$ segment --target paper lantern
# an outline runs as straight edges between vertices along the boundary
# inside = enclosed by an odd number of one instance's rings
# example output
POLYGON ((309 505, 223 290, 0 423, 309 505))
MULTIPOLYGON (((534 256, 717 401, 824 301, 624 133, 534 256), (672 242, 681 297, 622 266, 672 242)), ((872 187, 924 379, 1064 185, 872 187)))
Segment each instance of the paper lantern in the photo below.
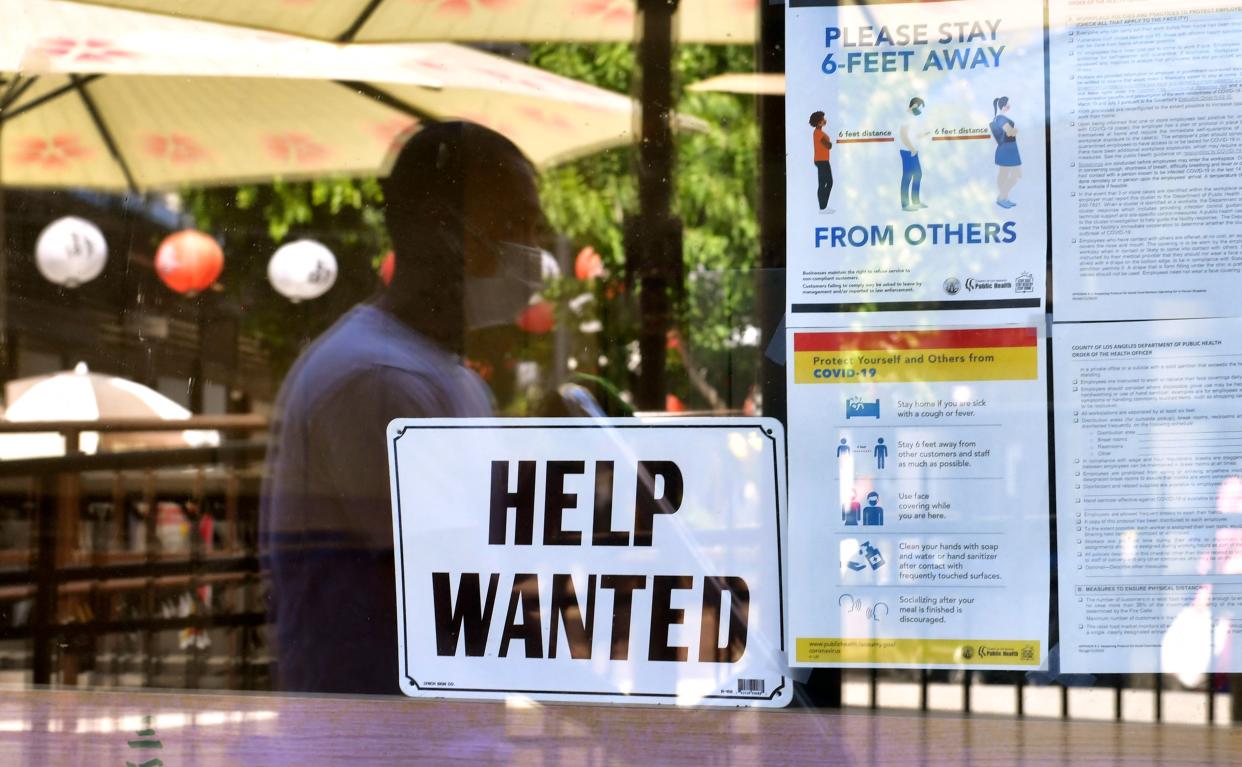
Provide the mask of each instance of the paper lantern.
POLYGON ((560 266, 555 257, 551 254, 545 251, 541 251, 541 277, 543 282, 546 283, 551 280, 560 278, 562 274, 560 266))
POLYGON ((168 236, 161 244, 156 254, 155 267, 157 275, 173 291, 187 295, 194 295, 210 286, 219 276, 223 267, 223 253, 218 243, 208 235, 195 230, 184 230, 168 236))
POLYGON ((41 275, 50 282, 69 288, 75 288, 98 277, 104 268, 107 258, 107 246, 102 232, 92 222, 76 217, 63 217, 49 224, 40 234, 37 240, 35 256, 36 266, 41 275))
POLYGON ((269 281, 277 292, 295 302, 317 298, 327 292, 335 283, 338 269, 335 257, 327 247, 312 240, 303 239, 288 243, 278 248, 269 261, 267 272, 269 281))
POLYGON ((551 331, 555 324, 555 314, 552 305, 544 300, 526 307, 519 316, 516 322, 517 327, 525 332, 533 334, 545 334, 551 331))
POLYGON ((580 250, 575 259, 575 276, 582 281, 590 280, 604 275, 605 272, 601 256, 593 247, 587 246, 580 250))
POLYGON ((379 274, 382 281, 386 286, 391 285, 395 271, 395 251, 389 251, 385 256, 379 268, 379 274))

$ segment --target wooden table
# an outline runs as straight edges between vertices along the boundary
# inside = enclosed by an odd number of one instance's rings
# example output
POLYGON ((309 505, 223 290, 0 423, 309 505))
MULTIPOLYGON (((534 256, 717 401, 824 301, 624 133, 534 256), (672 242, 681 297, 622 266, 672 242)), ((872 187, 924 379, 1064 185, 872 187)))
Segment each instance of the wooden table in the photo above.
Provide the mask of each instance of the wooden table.
POLYGON ((505 704, 227 694, 167 694, 140 692, 0 691, 0 763, 10 767, 116 766, 160 761, 166 767, 257 767, 269 765, 471 765, 493 763, 532 765, 776 765, 799 764, 895 765, 1222 765, 1242 762, 1242 728, 1024 720, 855 712, 674 709, 620 706, 505 704), (129 741, 158 741, 161 748, 130 747, 129 741), (145 726, 155 733, 138 735, 145 726))

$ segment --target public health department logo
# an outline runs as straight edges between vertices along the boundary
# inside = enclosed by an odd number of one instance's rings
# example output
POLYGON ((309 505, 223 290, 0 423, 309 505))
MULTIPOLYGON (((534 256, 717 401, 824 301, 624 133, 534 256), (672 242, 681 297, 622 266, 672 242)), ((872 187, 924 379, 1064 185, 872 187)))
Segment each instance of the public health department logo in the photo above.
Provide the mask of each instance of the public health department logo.
POLYGON ((1024 661, 1030 661, 1034 660, 1035 654, 1035 648, 1030 645, 1025 645, 1021 651, 1021 656, 1024 661))
POLYGON ((950 295, 954 295, 958 294, 961 288, 961 284, 958 278, 954 277, 944 280, 943 287, 945 292, 950 295))
POLYGON ((961 650, 961 654, 963 659, 968 660, 972 659, 974 655, 974 649, 970 646, 963 646, 961 650))
POLYGON ((965 279, 964 286, 967 291, 986 290, 1011 289, 1015 286, 1011 280, 982 279, 973 277, 965 279))
POLYGON ((1024 272, 1014 279, 1014 285, 1015 293, 1021 294, 1034 292, 1034 279, 1032 274, 1028 272, 1024 272))

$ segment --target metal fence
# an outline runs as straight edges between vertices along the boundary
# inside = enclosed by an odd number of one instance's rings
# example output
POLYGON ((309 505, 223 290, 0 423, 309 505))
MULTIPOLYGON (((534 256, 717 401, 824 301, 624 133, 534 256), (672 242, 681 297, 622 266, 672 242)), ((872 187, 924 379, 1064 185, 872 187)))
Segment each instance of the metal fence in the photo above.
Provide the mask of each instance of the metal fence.
POLYGON ((263 419, 251 416, 196 417, 187 421, 123 420, 77 423, 0 424, 0 433, 57 432, 65 437, 66 456, 0 462, 0 503, 9 539, 0 551, 0 645, 30 648, 5 664, 35 684, 77 685, 80 673, 91 672, 90 685, 257 688, 267 687, 267 664, 254 658, 265 616, 261 608, 256 532, 259 468, 266 446, 251 437, 267 428, 263 419), (220 430, 225 438, 220 447, 164 449, 85 455, 78 448, 81 433, 162 432, 188 430, 220 430), (169 658, 180 655, 180 673, 169 674, 169 658), (219 678, 204 685, 209 671, 219 678))
POLYGON ((842 704, 848 707, 952 712, 1024 717, 1216 725, 1228 725, 1242 720, 1236 678, 1221 674, 1205 674, 1197 684, 1185 686, 1173 674, 1079 675, 1047 682, 1032 683, 1024 672, 985 672, 883 671, 871 670, 845 673, 842 685, 842 704))

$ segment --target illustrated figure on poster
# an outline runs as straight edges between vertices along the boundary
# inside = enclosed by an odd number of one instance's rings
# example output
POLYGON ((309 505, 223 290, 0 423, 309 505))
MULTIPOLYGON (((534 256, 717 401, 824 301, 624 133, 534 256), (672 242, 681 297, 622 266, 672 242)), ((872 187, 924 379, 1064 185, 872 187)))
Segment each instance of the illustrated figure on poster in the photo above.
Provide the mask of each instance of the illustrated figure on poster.
POLYGON ((1003 96, 993 100, 994 118, 990 125, 990 130, 996 143, 995 162, 998 167, 997 185, 998 193, 996 204, 1005 209, 1013 208, 1016 204, 1008 198, 1021 176, 1021 161, 1017 143, 1017 129, 1014 121, 1007 116, 1010 109, 1009 97, 1003 96))
POLYGON ((851 449, 846 438, 842 437, 836 451, 837 459, 843 459, 851 454, 851 449))
POLYGON ((852 490, 850 502, 842 505, 842 518, 846 526, 859 526, 861 518, 861 505, 857 499, 857 492, 852 490))
POLYGON ((827 124, 825 113, 821 111, 815 111, 810 117, 809 123, 813 129, 813 156, 818 178, 817 191, 818 204, 820 212, 824 214, 836 213, 833 208, 828 207, 829 200, 833 186, 833 178, 830 158, 831 142, 824 130, 827 124))
POLYGON ((872 545, 869 541, 864 541, 860 547, 859 552, 873 571, 881 568, 886 562, 879 549, 872 545))
POLYGON ((862 509, 864 526, 882 526, 884 523, 884 508, 878 505, 879 501, 879 497, 877 492, 871 491, 867 497, 867 506, 862 509))
POLYGON ((860 548, 860 552, 864 557, 872 570, 879 570, 886 562, 879 549, 875 547, 868 541, 863 543, 860 548))
POLYGON ((920 154, 932 132, 925 129, 922 117, 925 107, 924 100, 916 96, 910 100, 905 118, 899 127, 899 142, 902 170, 900 194, 903 211, 916 211, 928 207, 921 202, 920 192, 923 172, 920 154))
POLYGON ((884 442, 884 438, 881 437, 877 439, 877 443, 873 450, 873 454, 876 461, 877 469, 881 470, 885 468, 885 464, 888 453, 888 448, 884 442))
POLYGON ((844 564, 850 571, 859 572, 866 570, 868 566, 874 571, 879 569, 885 565, 886 561, 880 551, 868 541, 864 541, 853 556, 844 564))

